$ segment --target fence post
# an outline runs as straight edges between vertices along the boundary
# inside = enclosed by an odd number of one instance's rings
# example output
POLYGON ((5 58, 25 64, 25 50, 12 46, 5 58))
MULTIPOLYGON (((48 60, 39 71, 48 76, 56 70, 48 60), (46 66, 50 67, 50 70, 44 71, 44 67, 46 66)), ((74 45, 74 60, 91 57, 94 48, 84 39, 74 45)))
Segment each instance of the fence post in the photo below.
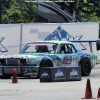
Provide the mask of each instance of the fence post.
POLYGON ((21 22, 20 27, 20 46, 19 51, 21 51, 22 47, 22 26, 23 24, 21 22))
POLYGON ((2 24, 2 0, 0 0, 0 24, 2 24))

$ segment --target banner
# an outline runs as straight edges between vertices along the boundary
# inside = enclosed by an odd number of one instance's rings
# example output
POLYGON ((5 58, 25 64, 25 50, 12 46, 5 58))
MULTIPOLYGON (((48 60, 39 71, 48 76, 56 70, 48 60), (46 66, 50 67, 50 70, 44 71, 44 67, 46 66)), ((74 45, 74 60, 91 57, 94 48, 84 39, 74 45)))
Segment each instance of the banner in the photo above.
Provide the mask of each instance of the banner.
MULTIPOLYGON (((47 40, 63 41, 78 40, 98 40, 99 38, 99 23, 97 22, 81 22, 77 23, 40 23, 24 24, 22 26, 22 45, 23 43, 22 47, 28 42, 36 41, 47 40)), ((89 42, 85 43, 81 42, 76 44, 79 46, 83 51, 84 49, 84 52, 90 52, 89 42)), ((97 53, 95 54, 99 55, 98 51, 96 49, 96 43, 92 42, 94 43, 92 43, 93 53, 97 53)))
MULTIPOLYGON (((25 23, 19 24, 0 24, 0 55, 8 55, 15 54, 19 53, 19 52, 28 42, 39 41, 45 40, 48 41, 62 41, 79 40, 98 40, 99 38, 99 23, 97 22, 80 22, 78 23, 31 23, 23 24, 25 23)), ((90 50, 89 43, 85 43, 81 42, 76 44, 85 52, 90 52, 90 50)), ((98 60, 99 58, 99 53, 96 49, 96 43, 93 42, 92 45, 93 53, 96 53, 98 56, 98 60)))
POLYGON ((0 55, 4 55, 15 54, 19 53, 20 41, 20 24, 0 24, 0 55))

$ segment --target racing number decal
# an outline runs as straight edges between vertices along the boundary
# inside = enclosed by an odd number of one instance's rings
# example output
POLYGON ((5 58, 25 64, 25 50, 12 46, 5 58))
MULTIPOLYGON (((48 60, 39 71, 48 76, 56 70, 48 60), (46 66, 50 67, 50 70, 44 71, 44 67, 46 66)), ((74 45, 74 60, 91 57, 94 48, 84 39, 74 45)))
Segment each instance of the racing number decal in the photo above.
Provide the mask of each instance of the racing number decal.
POLYGON ((72 56, 64 56, 63 63, 66 64, 71 64, 72 60, 72 56))

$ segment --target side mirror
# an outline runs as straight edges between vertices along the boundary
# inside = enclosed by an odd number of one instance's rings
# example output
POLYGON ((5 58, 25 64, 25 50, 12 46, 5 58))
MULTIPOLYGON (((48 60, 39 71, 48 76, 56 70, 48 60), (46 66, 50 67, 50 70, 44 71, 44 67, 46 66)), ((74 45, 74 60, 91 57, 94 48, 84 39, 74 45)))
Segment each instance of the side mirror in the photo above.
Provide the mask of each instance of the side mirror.
POLYGON ((97 40, 96 42, 97 50, 100 50, 100 40, 97 40))

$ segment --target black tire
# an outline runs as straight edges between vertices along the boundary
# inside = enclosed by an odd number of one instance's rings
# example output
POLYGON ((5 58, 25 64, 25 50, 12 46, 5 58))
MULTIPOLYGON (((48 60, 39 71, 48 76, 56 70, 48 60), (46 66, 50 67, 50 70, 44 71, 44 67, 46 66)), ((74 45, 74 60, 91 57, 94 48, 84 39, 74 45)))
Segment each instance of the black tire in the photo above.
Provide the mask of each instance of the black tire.
POLYGON ((97 50, 100 50, 100 40, 97 40, 97 42, 96 40, 97 50))
MULTIPOLYGON (((41 64, 40 67, 53 67, 53 64, 51 63, 52 62, 47 59, 44 59, 41 64)), ((37 78, 40 78, 40 74, 38 69, 38 74, 37 78)))
POLYGON ((50 61, 46 59, 46 60, 43 61, 40 67, 53 67, 52 63, 50 62, 52 61, 50 61))
POLYGON ((87 58, 85 58, 82 63, 81 66, 81 72, 82 76, 89 76, 91 72, 91 64, 89 59, 87 58))
POLYGON ((37 78, 40 78, 39 70, 38 69, 38 74, 37 78))

